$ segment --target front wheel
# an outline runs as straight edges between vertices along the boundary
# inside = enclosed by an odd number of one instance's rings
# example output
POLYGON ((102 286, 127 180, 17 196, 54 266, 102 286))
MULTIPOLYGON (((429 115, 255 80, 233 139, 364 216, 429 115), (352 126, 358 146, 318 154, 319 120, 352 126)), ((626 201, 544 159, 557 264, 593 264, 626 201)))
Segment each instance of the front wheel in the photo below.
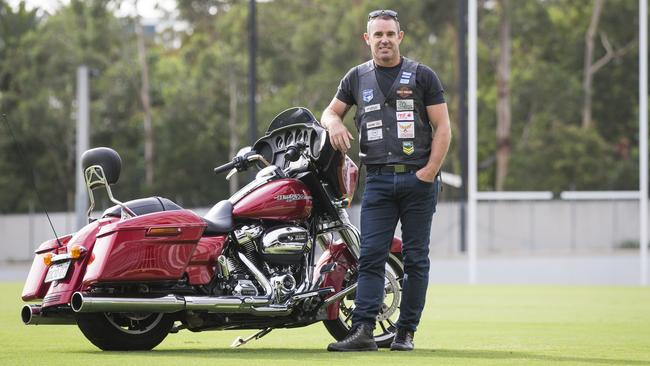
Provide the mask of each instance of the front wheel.
MULTIPOLYGON (((389 347, 397 331, 396 323, 399 316, 399 309, 402 291, 402 283, 404 272, 403 267, 403 263, 400 257, 390 254, 385 269, 384 299, 377 317, 375 330, 373 336, 378 347, 383 348, 389 347)), ((355 307, 354 302, 356 292, 353 292, 339 301, 339 318, 332 320, 324 320, 323 322, 329 333, 338 341, 343 340, 347 335, 351 327, 352 319, 352 314, 355 307)), ((350 284, 343 282, 343 289, 350 284)))
POLYGON ((77 325, 89 341, 102 350, 110 351, 151 350, 163 341, 172 328, 174 321, 170 314, 156 313, 81 313, 76 315, 77 325))

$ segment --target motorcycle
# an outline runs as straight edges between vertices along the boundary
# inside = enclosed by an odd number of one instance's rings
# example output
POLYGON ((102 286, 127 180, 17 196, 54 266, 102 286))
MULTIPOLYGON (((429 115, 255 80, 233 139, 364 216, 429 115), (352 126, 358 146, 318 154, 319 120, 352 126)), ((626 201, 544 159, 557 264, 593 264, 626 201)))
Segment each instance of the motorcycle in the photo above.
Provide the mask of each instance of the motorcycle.
MULTIPOLYGON (((203 218, 163 197, 150 197, 122 203, 114 197, 110 188, 119 178, 121 160, 117 152, 108 148, 94 148, 83 154, 82 163, 89 199, 88 224, 77 232, 44 242, 38 247, 22 293, 25 302, 42 299, 41 304, 24 305, 20 316, 25 324, 76 324, 88 340, 102 350, 151 350, 169 335, 185 329, 194 332, 213 330, 253 329, 259 331, 245 338, 239 337, 231 345, 236 347, 262 337, 277 328, 303 327, 320 321, 336 340, 344 339, 350 327, 355 295, 360 247, 359 232, 351 223, 345 209, 349 206, 357 186, 358 168, 350 158, 332 148, 325 130, 308 109, 297 107, 288 109, 274 118, 266 132, 252 147, 242 149, 231 161, 214 169, 216 173, 229 172, 228 176, 254 168, 260 169, 253 180, 227 200, 216 203, 203 218), (93 191, 103 188, 114 206, 104 211, 98 219, 91 218, 95 203, 93 191)), ((388 347, 396 332, 403 274, 400 239, 394 237, 386 266, 384 296, 374 336, 379 347, 388 347)))

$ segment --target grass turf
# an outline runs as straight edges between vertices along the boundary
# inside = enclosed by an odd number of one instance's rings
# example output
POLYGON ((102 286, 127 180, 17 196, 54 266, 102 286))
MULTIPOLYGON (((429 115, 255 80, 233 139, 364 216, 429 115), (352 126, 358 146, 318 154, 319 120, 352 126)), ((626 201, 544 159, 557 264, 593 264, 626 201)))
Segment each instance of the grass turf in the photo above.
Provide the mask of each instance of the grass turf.
POLYGON ((151 352, 101 352, 85 339, 76 326, 23 326, 19 314, 22 303, 20 299, 21 284, 0 284, 0 292, 6 294, 0 298, 0 365, 213 365, 358 365, 467 365, 650 365, 650 290, 646 288, 622 287, 481 286, 430 286, 427 304, 416 338, 416 351, 408 353, 382 351, 367 353, 329 353, 324 350, 331 338, 321 323, 299 329, 275 330, 265 337, 237 349, 232 349, 228 346, 237 335, 247 336, 254 331, 229 331, 194 333, 186 331, 171 335, 151 352))

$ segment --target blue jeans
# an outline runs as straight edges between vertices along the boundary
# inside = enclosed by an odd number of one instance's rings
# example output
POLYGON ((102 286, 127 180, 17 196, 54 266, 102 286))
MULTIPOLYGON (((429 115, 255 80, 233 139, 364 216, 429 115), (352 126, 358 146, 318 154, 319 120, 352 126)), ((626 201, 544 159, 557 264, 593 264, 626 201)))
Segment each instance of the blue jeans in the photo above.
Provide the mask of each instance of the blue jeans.
POLYGON ((361 249, 357 292, 352 320, 353 324, 363 322, 374 327, 376 318, 383 302, 385 266, 398 220, 402 223, 403 257, 405 275, 403 281, 402 296, 397 327, 416 331, 425 302, 429 273, 429 241, 432 217, 436 207, 439 184, 438 178, 432 184, 419 180, 414 173, 369 173, 366 182, 361 211, 361 249))

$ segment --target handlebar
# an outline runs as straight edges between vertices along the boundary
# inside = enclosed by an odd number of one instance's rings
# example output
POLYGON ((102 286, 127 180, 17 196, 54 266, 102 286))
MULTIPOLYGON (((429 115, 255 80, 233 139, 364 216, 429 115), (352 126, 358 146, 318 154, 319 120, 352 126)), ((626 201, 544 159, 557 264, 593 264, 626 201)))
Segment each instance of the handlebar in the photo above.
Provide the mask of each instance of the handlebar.
POLYGON ((235 169, 238 171, 246 170, 248 167, 250 162, 259 161, 266 166, 269 166, 270 164, 263 156, 254 151, 251 151, 241 156, 237 156, 230 162, 215 168, 214 167, 214 172, 217 174, 230 170, 235 169))
POLYGON ((214 169, 215 174, 219 174, 232 169, 235 167, 236 163, 234 160, 230 162, 215 168, 214 169))

